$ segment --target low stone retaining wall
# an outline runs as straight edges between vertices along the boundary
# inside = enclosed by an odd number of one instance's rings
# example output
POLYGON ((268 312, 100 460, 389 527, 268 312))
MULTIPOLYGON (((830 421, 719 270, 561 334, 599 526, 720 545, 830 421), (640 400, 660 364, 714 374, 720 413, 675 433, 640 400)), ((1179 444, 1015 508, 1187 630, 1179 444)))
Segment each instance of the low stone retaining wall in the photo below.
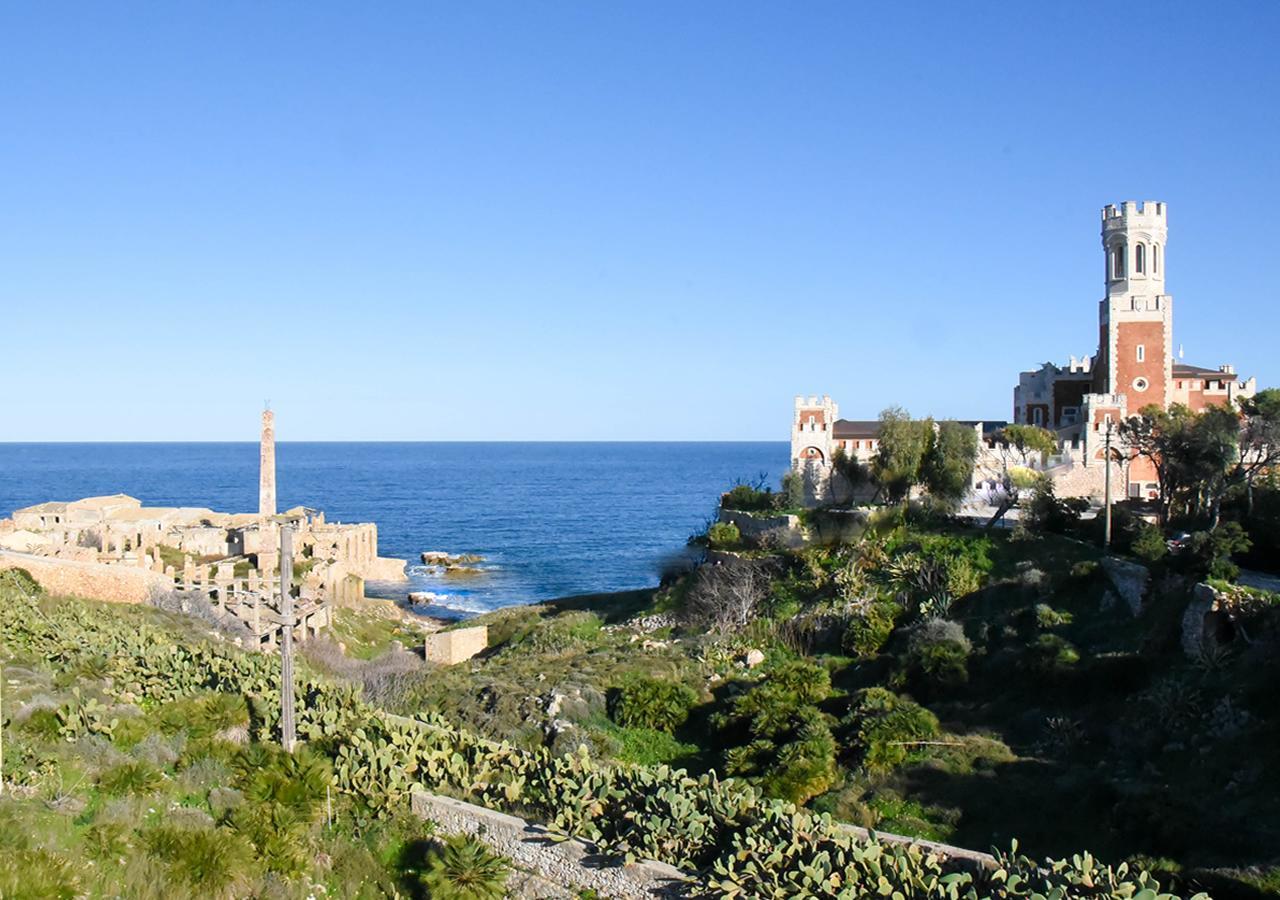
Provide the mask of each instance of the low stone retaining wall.
POLYGON ((102 601, 134 604, 147 602, 153 591, 173 588, 173 581, 160 573, 129 565, 107 565, 99 563, 52 558, 0 550, 0 570, 15 568, 26 569, 48 594, 81 597, 102 601))
POLYGON ((783 546, 792 548, 802 546, 805 540, 799 517, 794 515, 768 515, 721 508, 718 518, 721 523, 730 523, 736 525, 745 541, 756 542, 766 535, 773 537, 783 546))
POLYGON ((450 835, 460 833, 477 834, 496 851, 512 859, 517 866, 535 873, 555 883, 581 890, 589 889, 609 898, 645 898, 674 896, 684 877, 678 869, 662 863, 646 862, 618 865, 596 853, 590 845, 575 839, 556 841, 546 828, 523 819, 417 789, 411 793, 411 810, 418 817, 435 822, 439 833, 450 835))

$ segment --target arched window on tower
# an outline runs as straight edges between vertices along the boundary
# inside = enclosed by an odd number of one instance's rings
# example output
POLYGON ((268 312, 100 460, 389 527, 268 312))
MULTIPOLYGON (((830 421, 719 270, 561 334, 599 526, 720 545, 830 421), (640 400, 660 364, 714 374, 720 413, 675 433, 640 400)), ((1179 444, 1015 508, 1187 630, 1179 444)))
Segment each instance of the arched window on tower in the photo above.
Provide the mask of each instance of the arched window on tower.
POLYGON ((1145 270, 1145 244, 1139 243, 1135 246, 1134 264, 1135 274, 1143 274, 1145 270))
POLYGON ((1152 274, 1158 274, 1160 265, 1160 245, 1156 244, 1152 244, 1152 263, 1151 268, 1152 274))
POLYGON ((1116 245, 1112 252, 1112 279, 1118 279, 1124 278, 1126 273, 1125 258, 1125 247, 1122 243, 1116 245))

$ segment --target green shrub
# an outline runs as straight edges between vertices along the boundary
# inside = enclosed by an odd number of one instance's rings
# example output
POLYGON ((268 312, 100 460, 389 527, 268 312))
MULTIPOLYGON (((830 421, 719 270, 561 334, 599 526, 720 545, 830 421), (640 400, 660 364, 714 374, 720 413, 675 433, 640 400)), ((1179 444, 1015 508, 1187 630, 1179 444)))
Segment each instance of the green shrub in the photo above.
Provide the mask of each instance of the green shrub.
POLYGON ((835 740, 823 714, 813 706, 799 710, 788 739, 780 741, 758 739, 743 747, 735 748, 726 754, 726 771, 730 774, 752 778, 768 796, 775 797, 800 805, 830 789, 835 784, 837 776, 835 740))
POLYGON ((1149 523, 1142 522, 1137 526, 1136 534, 1131 543, 1130 549, 1133 554, 1148 562, 1156 562, 1167 554, 1167 545, 1161 529, 1149 523))
POLYGON ((21 593, 31 596, 43 594, 43 589, 33 576, 26 569, 16 567, 0 572, 0 580, 7 581, 9 585, 15 588, 21 593))
POLYGON ((1073 670, 1080 659, 1079 650, 1071 643, 1057 634, 1041 634, 1023 652, 1023 666, 1034 674, 1045 676, 1061 675, 1073 670))
POLYGON ((511 868, 508 859, 492 852, 477 836, 460 834, 445 839, 432 848, 421 876, 422 884, 431 900, 502 900, 506 895, 506 884, 511 868))
POLYGON ((903 661, 903 667, 908 678, 925 691, 943 691, 956 688, 969 682, 968 660, 972 647, 959 623, 937 618, 927 620, 913 629, 903 661))
POLYGON ((1095 560, 1083 560, 1074 564, 1070 571, 1071 578, 1082 580, 1092 578, 1100 571, 1101 567, 1099 563, 1095 560))
POLYGON ((725 522, 712 523, 708 530, 708 542, 711 547, 717 549, 723 549, 737 547, 742 541, 740 530, 736 524, 725 522))
POLYGON ((648 728, 671 733, 686 721, 692 708, 697 704, 698 698, 693 689, 682 683, 641 676, 636 676, 628 679, 613 691, 610 698, 610 717, 617 723, 625 727, 648 728))
POLYGON ((875 657, 888 640, 894 628, 897 616, 901 614, 901 607, 891 601, 873 601, 860 612, 853 615, 845 629, 842 640, 843 649, 848 655, 861 660, 867 660, 875 657))
POLYGON ((939 723, 933 713, 911 700, 900 696, 884 688, 874 687, 861 690, 856 694, 849 711, 840 723, 852 762, 869 772, 886 772, 904 763, 911 749, 911 742, 930 739, 938 735, 939 723))
POLYGON ((189 889, 192 896, 207 897, 240 896, 239 888, 248 876, 253 853, 242 837, 224 828, 208 828, 162 825, 147 831, 142 838, 150 854, 165 863, 171 878, 189 889))
POLYGON ((72 865, 63 857, 41 849, 23 849, 0 854, 0 897, 11 900, 71 900, 83 896, 81 885, 72 865))
POLYGON ((744 484, 738 484, 722 495, 721 504, 722 509, 749 512, 769 512, 781 509, 786 505, 786 497, 782 494, 777 494, 767 489, 760 489, 744 484))
POLYGON ((519 642, 536 653, 557 653, 580 648, 596 643, 600 638, 602 623, 599 617, 592 612, 570 611, 546 618, 535 625, 519 642))
POLYGON ((163 782, 163 774, 149 763, 138 759, 125 762, 106 771, 99 780, 99 788, 109 796, 136 795, 145 795, 156 791, 163 782))
POLYGON ((1033 611, 1037 629, 1046 630, 1070 624, 1073 620, 1072 613, 1065 611, 1057 610, 1045 603, 1040 603, 1035 606, 1033 611))

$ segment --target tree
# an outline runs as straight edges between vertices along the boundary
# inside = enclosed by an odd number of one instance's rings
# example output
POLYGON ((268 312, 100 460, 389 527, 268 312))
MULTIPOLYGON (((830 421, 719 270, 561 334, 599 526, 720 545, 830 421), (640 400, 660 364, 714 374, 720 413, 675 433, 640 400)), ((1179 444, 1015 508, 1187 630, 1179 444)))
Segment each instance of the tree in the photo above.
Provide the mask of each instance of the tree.
POLYGON ((1175 515, 1206 519, 1216 528, 1222 497, 1227 488, 1231 467, 1239 458, 1240 422, 1235 412, 1224 406, 1212 406, 1199 414, 1180 404, 1173 404, 1167 411, 1151 404, 1120 424, 1119 432, 1122 443, 1134 456, 1148 460, 1156 473, 1159 486, 1159 513, 1161 525, 1165 525, 1175 515))
POLYGON ((905 409, 892 407, 881 412, 877 451, 871 463, 871 475, 878 487, 890 502, 904 501, 914 486, 920 482, 922 465, 933 436, 933 424, 931 419, 913 420, 905 409))
POLYGON ((942 505, 953 508, 959 505, 968 493, 971 485, 978 451, 977 435, 974 429, 953 421, 944 421, 938 425, 935 433, 931 435, 930 445, 921 465, 921 478, 931 496, 942 505))
POLYGON ((989 492, 989 501, 995 509, 985 528, 990 529, 1007 513, 1018 506, 1025 491, 1034 487, 1040 479, 1031 464, 1038 459, 1042 466, 1046 457, 1057 449, 1057 440, 1053 432, 1035 425, 1010 424, 998 432, 993 437, 994 451, 989 457, 983 474, 997 485, 989 492))
POLYGON ((840 504, 852 501, 854 493, 869 477, 867 469, 855 456, 848 454, 842 445, 837 445, 832 454, 830 482, 831 488, 830 495, 834 503, 840 504))
POLYGON ((1230 483, 1243 485, 1246 492, 1246 515, 1253 515, 1254 489, 1260 478, 1280 467, 1280 389, 1271 388, 1261 391, 1251 398, 1245 398, 1240 401, 1240 409, 1244 419, 1239 438, 1239 452, 1237 462, 1229 478, 1230 483))
POLYGON ((769 574, 763 564, 750 560, 736 560, 701 566, 694 575, 685 600, 684 617, 692 624, 720 633, 739 630, 755 619, 759 607, 768 595, 770 583, 769 574))

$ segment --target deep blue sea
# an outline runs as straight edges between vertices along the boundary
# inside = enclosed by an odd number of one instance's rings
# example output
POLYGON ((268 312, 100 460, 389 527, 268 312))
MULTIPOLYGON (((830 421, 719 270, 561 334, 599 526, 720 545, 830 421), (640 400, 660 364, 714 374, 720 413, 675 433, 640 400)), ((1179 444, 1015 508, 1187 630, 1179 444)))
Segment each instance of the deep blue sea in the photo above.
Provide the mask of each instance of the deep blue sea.
MULTIPOLYGON (((377 523, 380 554, 410 560, 410 585, 369 584, 370 595, 401 597, 413 589, 446 594, 445 608, 432 612, 471 612, 571 595, 656 585, 662 560, 677 553, 714 512, 720 492, 737 480, 753 481, 762 474, 775 486, 788 465, 789 446, 783 442, 737 443, 284 443, 277 445, 278 506, 282 510, 299 505, 323 509, 330 521, 377 523), (485 575, 471 580, 444 579, 413 568, 426 549, 484 555, 485 575)), ((33 503, 123 492, 154 506, 202 506, 225 512, 245 512, 257 509, 257 443, 0 444, 0 518, 33 503)))

